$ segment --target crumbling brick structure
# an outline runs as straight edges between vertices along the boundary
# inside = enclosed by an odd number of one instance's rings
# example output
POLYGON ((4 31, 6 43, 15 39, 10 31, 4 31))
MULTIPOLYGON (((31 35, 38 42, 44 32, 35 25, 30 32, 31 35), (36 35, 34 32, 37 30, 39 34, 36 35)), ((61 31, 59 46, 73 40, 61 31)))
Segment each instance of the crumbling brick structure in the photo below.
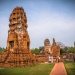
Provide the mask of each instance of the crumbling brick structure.
POLYGON ((54 38, 53 37, 53 42, 51 46, 50 43, 49 39, 45 39, 44 44, 44 53, 41 53, 37 55, 36 56, 38 62, 48 62, 49 60, 49 56, 53 57, 53 61, 56 62, 57 57, 60 56, 60 48, 56 43, 54 38))
POLYGON ((51 54, 52 52, 51 51, 51 47, 49 39, 45 39, 44 44, 44 53, 47 54, 51 54))
POLYGON ((9 26, 8 34, 7 43, 7 47, 5 51, 0 55, 0 66, 5 67, 11 67, 26 66, 30 66, 36 64, 36 58, 31 54, 30 49, 30 40, 27 29, 28 26, 27 23, 26 13, 25 13, 23 8, 21 7, 18 7, 14 8, 14 9, 11 14, 9 20, 10 21, 9 26))
POLYGON ((44 44, 44 53, 50 55, 55 56, 57 56, 55 57, 60 56, 60 48, 56 43, 54 38, 53 37, 53 42, 51 46, 50 43, 49 39, 45 39, 44 44))
POLYGON ((56 56, 60 56, 60 46, 56 44, 55 39, 53 37, 53 42, 51 47, 52 53, 52 55, 58 57, 56 56))

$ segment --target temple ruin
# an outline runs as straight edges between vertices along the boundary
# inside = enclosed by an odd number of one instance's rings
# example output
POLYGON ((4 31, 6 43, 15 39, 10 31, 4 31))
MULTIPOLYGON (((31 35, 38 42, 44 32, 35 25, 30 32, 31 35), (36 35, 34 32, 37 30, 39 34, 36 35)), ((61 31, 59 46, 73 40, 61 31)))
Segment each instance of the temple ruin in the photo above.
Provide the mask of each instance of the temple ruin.
POLYGON ((30 50, 30 40, 27 29, 28 25, 27 24, 27 20, 26 13, 25 13, 23 8, 21 7, 17 7, 15 8, 14 8, 10 16, 9 21, 10 22, 9 25, 8 35, 7 42, 7 47, 5 51, 0 55, 0 66, 5 67, 12 67, 27 66, 31 66, 36 64, 36 59, 32 54, 30 50))
POLYGON ((53 42, 51 47, 52 55, 56 57, 59 56, 60 56, 60 46, 56 44, 55 39, 53 37, 53 42))
POLYGON ((30 48, 30 40, 27 29, 28 28, 27 21, 26 13, 25 13, 23 8, 21 7, 16 7, 16 9, 15 7, 10 15, 9 22, 9 28, 8 32, 7 45, 6 50, 2 53, 0 55, 0 67, 18 67, 23 66, 23 67, 27 66, 31 66, 36 64, 38 62, 46 62, 48 61, 48 57, 51 56, 55 57, 60 56, 60 48, 56 43, 54 38, 53 37, 53 42, 51 46, 49 39, 45 39, 44 44, 44 52, 40 54, 34 55, 31 53, 30 48))
POLYGON ((51 54, 52 52, 51 51, 51 47, 49 39, 45 39, 44 44, 44 53, 47 54, 51 54))
POLYGON ((44 53, 49 55, 56 56, 54 57, 60 56, 60 49, 59 45, 57 45, 54 38, 53 37, 53 42, 51 46, 50 43, 49 39, 45 39, 44 44, 44 53))
POLYGON ((36 57, 39 63, 40 62, 48 62, 49 60, 49 56, 52 57, 53 57, 53 61, 56 62, 56 60, 58 57, 59 55, 60 57, 60 46, 56 44, 55 39, 53 37, 53 42, 51 46, 49 39, 45 39, 44 44, 44 51, 41 53, 37 55, 36 56, 36 57))

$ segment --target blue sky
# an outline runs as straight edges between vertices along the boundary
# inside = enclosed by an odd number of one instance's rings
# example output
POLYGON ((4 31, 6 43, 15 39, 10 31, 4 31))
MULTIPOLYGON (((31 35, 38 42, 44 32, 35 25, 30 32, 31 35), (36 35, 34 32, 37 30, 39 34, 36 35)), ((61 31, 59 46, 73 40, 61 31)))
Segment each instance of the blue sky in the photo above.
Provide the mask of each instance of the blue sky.
POLYGON ((9 18, 12 11, 16 6, 20 6, 23 7, 26 13, 28 22, 27 21, 28 27, 28 31, 30 38, 31 42, 31 46, 29 47, 33 48, 37 48, 35 47, 39 48, 37 47, 42 46, 44 45, 44 41, 47 37, 49 39, 51 44, 52 44, 52 39, 55 38, 56 42, 61 42, 67 46, 73 46, 73 42, 75 41, 75 1, 73 0, 0 0, 0 46, 2 47, 6 47, 7 38, 8 34, 9 24, 9 18))

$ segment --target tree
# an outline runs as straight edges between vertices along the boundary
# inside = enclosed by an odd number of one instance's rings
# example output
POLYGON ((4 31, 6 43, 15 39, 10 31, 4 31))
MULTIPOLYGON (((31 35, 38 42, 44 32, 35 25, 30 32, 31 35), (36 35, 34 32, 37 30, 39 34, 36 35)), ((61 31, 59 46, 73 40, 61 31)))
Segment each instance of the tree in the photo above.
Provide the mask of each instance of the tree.
POLYGON ((40 52, 41 51, 37 48, 33 49, 31 49, 32 54, 39 54, 40 52))
POLYGON ((60 48, 60 54, 67 53, 68 53, 69 47, 66 46, 65 48, 60 48))
POLYGON ((44 46, 41 46, 40 48, 39 46, 39 50, 40 52, 44 51, 44 46))
POLYGON ((4 52, 5 48, 0 47, 0 53, 4 52))
POLYGON ((75 53, 75 47, 71 47, 70 49, 69 47, 68 53, 75 53))
POLYGON ((68 47, 65 47, 64 50, 68 50, 68 47))
POLYGON ((60 52, 61 56, 63 53, 67 53, 68 52, 64 49, 60 48, 60 52))

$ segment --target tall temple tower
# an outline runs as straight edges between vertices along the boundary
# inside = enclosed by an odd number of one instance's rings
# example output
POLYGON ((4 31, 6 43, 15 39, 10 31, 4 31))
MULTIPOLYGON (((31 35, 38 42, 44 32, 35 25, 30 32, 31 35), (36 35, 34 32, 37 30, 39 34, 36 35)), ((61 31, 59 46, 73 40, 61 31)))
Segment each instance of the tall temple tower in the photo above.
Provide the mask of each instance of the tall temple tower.
POLYGON ((55 39, 53 37, 53 42, 51 48, 53 56, 60 56, 60 46, 56 44, 55 39))
POLYGON ((24 49, 28 51, 29 49, 30 44, 30 40, 27 29, 28 26, 27 23, 26 13, 25 13, 23 8, 21 7, 16 7, 12 12, 9 19, 10 23, 9 24, 8 36, 7 43, 7 49, 10 49, 10 51, 14 51, 13 50, 18 48, 19 49, 24 49))
POLYGON ((30 47, 30 40, 27 29, 28 26, 27 23, 26 13, 25 13, 23 8, 21 7, 18 7, 14 8, 10 16, 9 21, 10 22, 9 25, 8 35, 7 42, 7 50, 6 48, 5 52, 3 52, 0 56, 0 66, 9 67, 25 66, 32 65, 36 64, 36 60, 34 56, 31 54, 30 47))
POLYGON ((55 57, 60 56, 60 46, 56 44, 58 43, 55 42, 55 39, 53 37, 53 42, 51 46, 50 43, 49 39, 45 39, 44 44, 44 53, 50 55, 55 56, 57 56, 55 57))
POLYGON ((49 39, 45 39, 44 44, 44 53, 47 54, 51 54, 52 52, 51 51, 51 47, 49 39))

